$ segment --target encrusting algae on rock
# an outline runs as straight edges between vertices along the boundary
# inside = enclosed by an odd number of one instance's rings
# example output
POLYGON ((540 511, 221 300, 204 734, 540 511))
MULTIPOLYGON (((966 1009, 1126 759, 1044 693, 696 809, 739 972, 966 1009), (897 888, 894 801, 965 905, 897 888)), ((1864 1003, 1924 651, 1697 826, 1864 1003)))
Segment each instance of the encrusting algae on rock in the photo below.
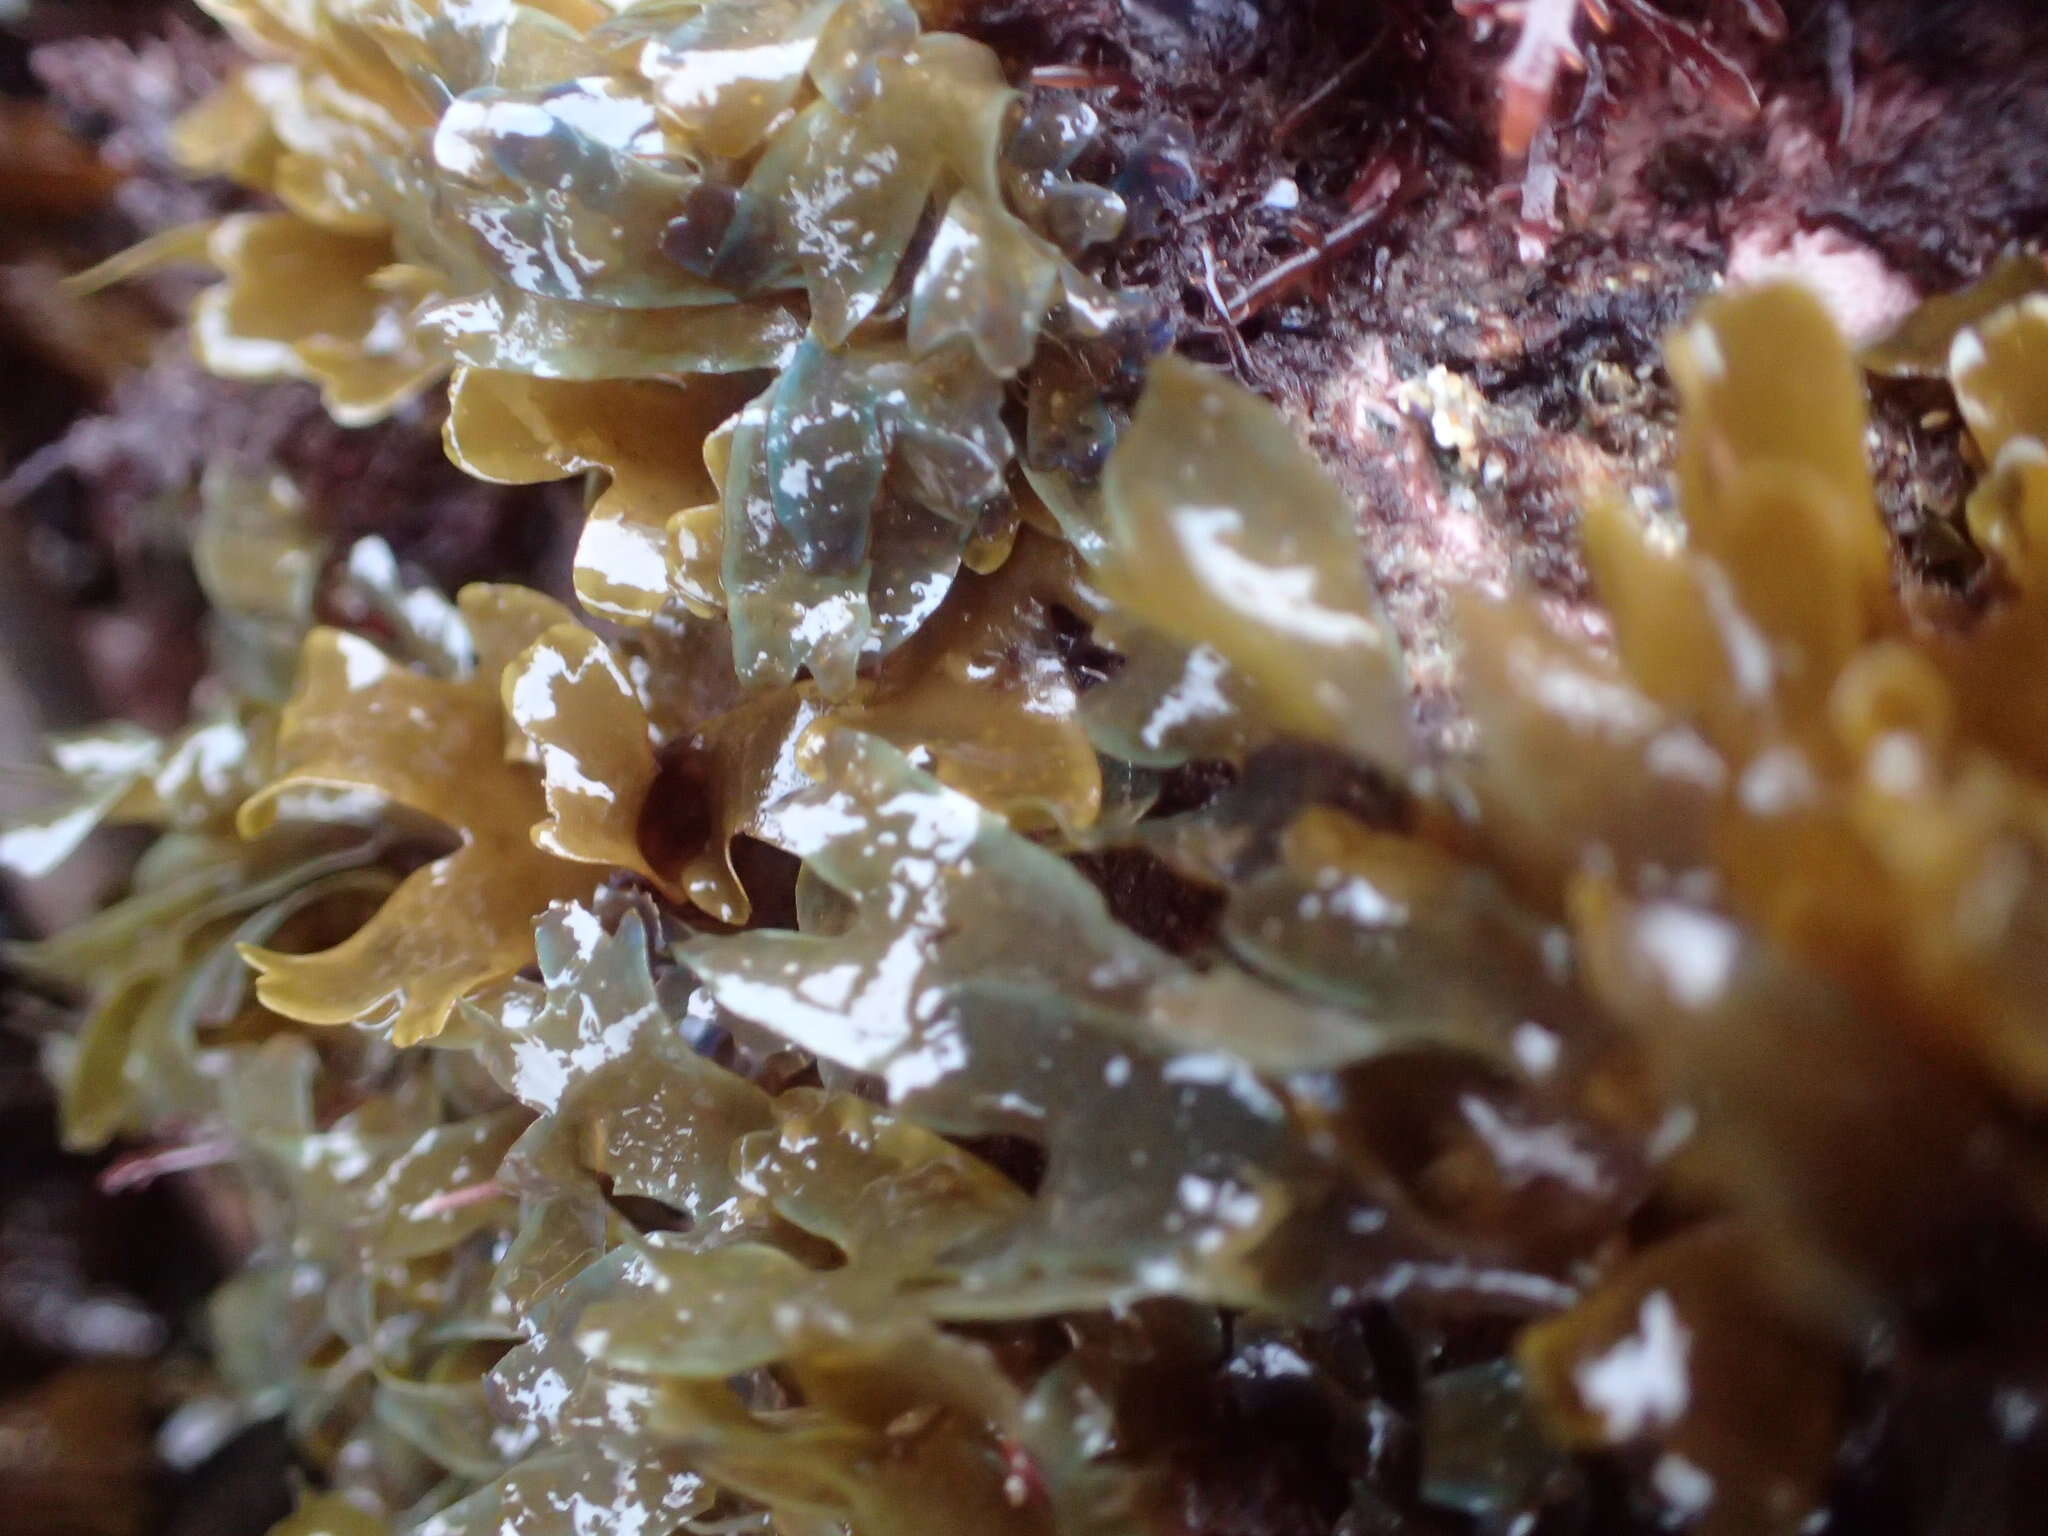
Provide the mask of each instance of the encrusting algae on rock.
POLYGON ((74 1146, 134 1135, 217 1147, 248 1188, 260 1241, 212 1307, 214 1357, 252 1416, 283 1415, 314 1484, 286 1533, 1093 1533, 1189 1530, 1184 1489, 1215 1449, 1295 1458, 1313 1530, 1810 1529, 1870 1444, 1907 1459, 1942 1401, 2048 1405, 2048 1320, 2014 1298, 2048 1258, 2047 1053, 2035 997, 2048 909, 2048 716, 2038 550, 2048 546, 2048 312, 2024 280, 1923 315, 1869 361, 1947 377, 1985 468, 1968 520, 2000 588, 1970 623, 1933 624, 1899 594, 1864 458, 1863 378, 1817 302, 1789 286, 1716 297, 1674 338, 1680 526, 1590 505, 1584 539, 1615 636, 1610 650, 1553 631, 1533 597, 1469 594, 1459 623, 1475 748, 1447 759, 1411 736, 1401 662, 1361 569, 1348 501, 1264 402, 1156 347, 1145 313, 1074 264, 1118 229, 1117 198, 1073 177, 1089 114, 1019 98, 989 51, 900 0, 215 4, 256 60, 185 128, 193 162, 260 185, 283 209, 222 224, 194 335, 217 368, 315 378, 340 418, 366 420, 449 375, 449 453, 486 478, 592 478, 572 608, 523 587, 409 588, 374 541, 331 560, 280 485, 215 484, 204 560, 235 704, 167 743, 119 727, 57 744, 76 802, 0 838, 11 868, 47 869, 103 818, 160 829, 124 900, 12 961, 91 1002, 80 1033, 48 1044, 74 1146))

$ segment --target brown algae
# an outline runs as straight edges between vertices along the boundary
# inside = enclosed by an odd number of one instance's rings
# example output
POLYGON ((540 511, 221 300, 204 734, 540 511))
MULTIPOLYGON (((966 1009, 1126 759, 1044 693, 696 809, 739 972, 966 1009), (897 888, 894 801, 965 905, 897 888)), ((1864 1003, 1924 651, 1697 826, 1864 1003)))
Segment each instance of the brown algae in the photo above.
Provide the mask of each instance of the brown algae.
POLYGON ((1585 545, 1615 631, 1611 650, 1553 632, 1530 597, 1470 594, 1460 619, 1474 751, 1448 760, 1411 738, 1400 660, 1359 563, 1348 502, 1266 404, 1180 359, 1143 361, 1146 317, 1076 265, 1121 223, 1117 198, 1075 177, 1089 114, 1023 101, 986 50, 900 0, 212 3, 256 60, 185 128, 190 159, 270 192, 283 210, 224 222, 194 335, 216 368, 316 380, 340 420, 369 420, 448 375, 450 456, 487 479, 590 478, 572 609, 521 587, 407 588, 374 543, 330 560, 282 483, 214 482, 198 553, 236 703, 167 742, 119 726, 53 744, 73 801, 0 837, 10 868, 47 870, 103 819, 159 829, 123 900, 13 961, 91 1001, 80 1032, 50 1044, 72 1144, 168 1137, 231 1147, 261 1239, 211 1310, 218 1369, 254 1414, 282 1414, 319 1486, 283 1530, 474 1535, 1174 1531, 1189 1464, 1274 1401, 1316 1427, 1324 1529, 1591 1528, 1610 1499, 1666 1525, 1727 1533, 1810 1529, 1873 1397, 1910 1419, 1918 1380, 1998 1353, 2038 1361, 2048 1333, 2009 1297, 2048 1252, 2047 1054, 2036 999, 2048 906, 2048 721, 2039 553, 2048 533, 2048 325, 2035 264, 1917 317, 1869 363, 1951 386, 1984 469, 1967 520, 1998 587, 1972 624, 1934 626, 1900 596, 1864 457, 1864 377, 1815 300, 1789 286, 1719 297, 1675 337, 1681 527, 1588 506, 1585 545), (1190 916, 1169 942, 1101 871, 1114 865, 1190 916))

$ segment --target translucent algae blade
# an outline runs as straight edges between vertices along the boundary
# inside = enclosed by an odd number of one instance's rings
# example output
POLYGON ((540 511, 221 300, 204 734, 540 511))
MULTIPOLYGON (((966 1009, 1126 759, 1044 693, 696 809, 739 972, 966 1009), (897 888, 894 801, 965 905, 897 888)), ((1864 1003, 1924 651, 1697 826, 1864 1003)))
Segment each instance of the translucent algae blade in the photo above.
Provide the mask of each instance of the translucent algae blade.
POLYGON ((1796 473, 1835 537, 1861 591, 1881 596, 1888 590, 1889 560, 1866 459, 1865 391, 1850 352, 1826 310, 1810 292, 1796 284, 1785 284, 1718 297, 1673 337, 1667 356, 1685 406, 1678 458, 1679 494, 1688 527, 1702 551, 1721 559, 1732 542, 1763 537, 1745 526, 1740 503, 1758 480, 1796 473))
POLYGON ((745 401, 745 392, 720 378, 699 376, 678 384, 654 380, 624 380, 584 383, 534 378, 518 373, 464 367, 451 378, 444 442, 451 460, 480 479, 528 484, 596 470, 606 481, 592 500, 577 547, 574 575, 578 598, 595 615, 625 622, 645 622, 658 613, 671 596, 669 521, 716 495, 697 445, 745 401))
POLYGON ((744 187, 719 260, 766 265, 761 250, 768 242, 791 253, 812 301, 811 329, 827 346, 840 347, 879 304, 914 239, 939 169, 937 144, 902 139, 903 114, 893 102, 850 117, 826 100, 812 104, 761 159, 744 187))
POLYGON ((1081 696, 1058 653, 1049 611, 1061 602, 1086 606, 1076 592, 1080 574, 1071 548, 1027 531, 1001 567, 990 575, 963 577, 939 613, 883 664, 871 694, 839 713, 840 720, 925 757, 938 781, 972 795, 979 804, 1026 827, 1050 822, 1076 830, 1094 823, 1103 799, 1102 771, 1079 720, 1081 696))
MULTIPOLYGON (((1323 1067, 1372 1055, 1384 1042, 1373 1031, 1290 1014, 1301 1005, 1254 983, 1210 998, 1196 973, 1111 920, 1099 895, 1070 865, 919 772, 884 742, 845 730, 825 733, 814 750, 820 784, 786 801, 776 819, 783 841, 854 906, 849 926, 816 935, 762 933, 692 940, 681 953, 718 1005, 844 1067, 877 1076, 903 1115, 953 1135, 1021 1135, 1044 1146, 1048 1170, 1024 1218, 955 1254, 956 1279, 930 1304, 952 1317, 1005 1317, 1167 1293, 1313 1310, 1348 1283, 1414 1284, 1428 1269, 1390 1261, 1435 1252, 1437 1238, 1413 1221, 1396 1189, 1376 1177, 1354 1184, 1299 1136, 1286 1096, 1261 1079, 1236 1048, 1235 1031, 1258 1037, 1245 1052, 1270 1056, 1279 1040, 1293 1041, 1292 1067, 1323 1067)), ((1524 1279, 1506 1270, 1493 1278, 1509 1289, 1524 1279)))
POLYGON ((273 1528, 272 1536, 388 1536, 390 1528, 387 1521, 362 1510, 338 1494, 309 1494, 302 1498, 293 1513, 273 1528))
POLYGON ((1087 992, 1104 1007, 1136 1004, 1148 984, 1179 969, 1172 960, 1110 920, 1098 894, 1062 859, 1023 840, 968 799, 913 770, 898 750, 872 737, 838 729, 817 739, 809 765, 822 781, 785 801, 776 819, 783 841, 838 890, 869 898, 859 941, 767 934, 711 942, 687 951, 715 998, 751 1018, 774 996, 788 1011, 774 1014, 776 1029, 807 1048, 859 1070, 916 1078, 925 1068, 913 1025, 920 1008, 939 1004, 948 985, 1087 992), (1028 949, 1016 948, 1013 934, 966 920, 968 911, 1037 912, 1037 937, 1028 949), (827 964, 811 979, 805 957, 823 957, 846 948, 846 964, 827 964), (747 1008, 749 976, 766 989, 747 1008), (910 1058, 899 1068, 891 1066, 899 1052, 910 1058), (857 1025, 874 1019, 872 1037, 857 1025))
POLYGON ((1113 455, 1104 481, 1110 545, 1097 574, 1113 599, 1151 626, 1190 645, 1210 645, 1256 689, 1259 708, 1282 728, 1396 764, 1407 758, 1406 702, 1398 663, 1361 563, 1350 504, 1271 407, 1212 372, 1166 357, 1154 365, 1132 426, 1113 455))
POLYGON ((612 1445, 599 1438, 527 1458, 499 1479, 417 1526, 418 1536, 555 1536, 564 1529, 564 1510, 600 1510, 621 1529, 668 1530, 711 1507, 715 1492, 694 1469, 694 1458, 687 1448, 631 1441, 612 1445))
POLYGON ((743 156, 757 145, 778 115, 795 101, 821 32, 841 0, 764 0, 764 4, 711 0, 708 4, 683 8, 643 7, 600 30, 596 39, 637 47, 637 67, 652 87, 655 101, 699 154, 719 159, 743 156), (664 9, 678 17, 669 24, 664 9))
POLYGON ((1732 1222, 1705 1223, 1624 1263, 1590 1299, 1559 1318, 1533 1326, 1518 1345, 1536 1402, 1564 1442, 1594 1449, 1655 1439, 1661 1449, 1659 1485, 1678 1503, 1703 1507, 1702 1531, 1724 1533, 1792 1532, 1804 1526, 1826 1476, 1838 1434, 1842 1392, 1833 1340, 1777 1307, 1769 1294, 1770 1259, 1732 1222))
POLYGON ((745 372, 780 365, 804 333, 801 321, 783 304, 770 300, 640 311, 577 304, 507 289, 441 302, 422 311, 419 324, 449 350, 456 362, 550 379, 594 380, 655 378, 673 374, 745 372))
POLYGON ((531 829, 534 845, 559 857, 583 863, 634 870, 658 886, 667 884, 641 853, 637 829, 657 771, 646 714, 618 658, 595 634, 577 624, 556 625, 503 669, 500 683, 505 718, 531 744, 541 769, 549 816, 531 829))
POLYGON ((1957 292, 1929 298, 1880 341, 1865 349, 1860 360, 1867 369, 1883 377, 1941 379, 1950 373, 1953 347, 1958 337, 2025 298, 2048 291, 2048 266, 2037 253, 2015 250, 2002 257, 1975 283, 1957 292))
POLYGON ((1958 334, 1949 354, 1949 371, 1964 417, 1985 460, 1995 465, 2013 444, 2048 442, 2048 341, 2048 297, 2036 294, 1958 334))
POLYGON ((1061 259, 1056 249, 1005 211, 996 208, 977 191, 962 190, 949 202, 911 295, 908 332, 914 348, 929 352, 956 338, 969 339, 985 366, 1001 377, 1012 377, 1030 362, 1036 346, 1038 326, 1055 288, 1061 259))
POLYGON ((777 522, 793 544, 797 560, 810 572, 841 572, 856 569, 867 556, 872 511, 881 487, 888 449, 874 388, 856 369, 808 338, 796 351, 768 397, 763 472, 777 522))
POLYGON ((765 462, 764 439, 768 430, 769 399, 764 395, 739 414, 731 434, 729 463, 722 486, 724 512, 721 577, 727 598, 735 664, 741 679, 754 686, 789 684, 806 665, 827 694, 838 698, 851 691, 859 658, 868 643, 873 621, 866 569, 810 572, 798 559, 779 520, 765 462))
POLYGON ((536 91, 477 90, 458 98, 441 116, 433 137, 434 165, 445 174, 447 210, 475 234, 478 254, 501 280, 518 289, 554 299, 637 310, 728 303, 732 295, 670 263, 651 259, 667 220, 693 184, 681 163, 670 156, 652 105, 628 82, 599 77, 560 82, 536 91))
POLYGON ((638 913, 629 912, 611 933, 590 908, 572 904, 552 908, 537 925, 536 948, 543 984, 516 983, 464 1010, 479 1032, 479 1054, 497 1082, 541 1117, 513 1152, 540 1176, 571 1174, 559 1187, 563 1194, 595 1202, 601 1188, 660 1201, 700 1219, 735 1194, 734 1148, 742 1137, 771 1123, 769 1096, 743 1078, 693 1051, 678 1020, 659 998, 650 969, 644 925, 638 913))
POLYGON ((211 256, 226 280, 202 296, 192 322, 195 342, 203 361, 217 373, 238 378, 302 377, 320 385, 330 413, 344 425, 359 426, 380 420, 432 384, 448 368, 449 354, 439 338, 415 324, 419 309, 438 296, 417 272, 395 268, 388 240, 331 232, 284 214, 239 215, 219 226, 211 240, 211 256))
POLYGON ((363 928, 336 948, 305 956, 251 948, 247 957, 263 975, 258 995, 286 1016, 317 1023, 378 1022, 404 1044, 438 1034, 460 996, 531 961, 531 921, 553 900, 584 897, 602 877, 602 869, 570 863, 534 846, 530 832, 548 814, 538 775, 524 763, 506 761, 506 725, 496 676, 509 658, 501 650, 518 632, 487 589, 471 588, 463 596, 484 656, 484 675, 454 682, 430 678, 401 668, 365 639, 333 630, 316 630, 306 643, 297 686, 280 725, 276 777, 243 806, 238 819, 245 836, 259 835, 292 809, 294 793, 307 789, 366 791, 455 829, 461 846, 410 875, 363 928))

